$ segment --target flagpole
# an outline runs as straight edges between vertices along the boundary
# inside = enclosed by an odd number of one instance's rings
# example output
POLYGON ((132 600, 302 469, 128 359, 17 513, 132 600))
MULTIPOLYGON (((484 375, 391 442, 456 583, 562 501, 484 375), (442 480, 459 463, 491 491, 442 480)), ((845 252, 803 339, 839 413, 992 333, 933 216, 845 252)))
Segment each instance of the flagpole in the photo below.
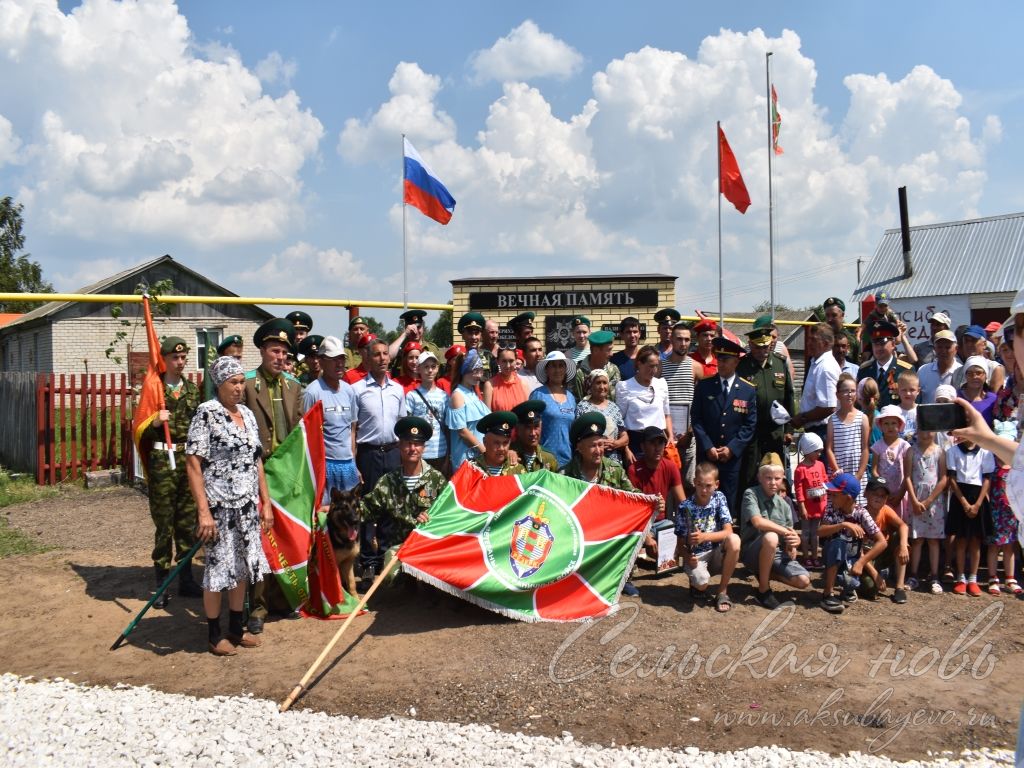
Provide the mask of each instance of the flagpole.
POLYGON ((769 210, 769 272, 770 294, 770 311, 773 322, 775 315, 774 272, 774 254, 773 249, 774 237, 773 210, 774 206, 772 190, 772 156, 774 152, 774 138, 772 112, 773 107, 771 93, 770 63, 771 51, 766 53, 766 92, 767 114, 768 146, 768 188, 769 210))
POLYGON ((721 192, 722 188, 721 165, 721 136, 720 121, 716 121, 716 142, 718 162, 718 188, 717 192, 718 230, 718 261, 719 305, 719 326, 718 333, 722 336, 724 324, 723 281, 722 268, 722 247, 721 224, 721 192))
MULTIPOLYGON (((147 327, 147 339, 151 341, 156 338, 149 302, 149 297, 148 293, 143 293, 143 303, 144 317, 147 327)), ((164 436, 167 449, 168 463, 169 467, 172 472, 176 470, 176 461, 168 423, 164 420, 163 427, 164 436)), ((159 410, 166 410, 166 405, 164 394, 162 377, 157 404, 159 410)), ((150 359, 153 360, 153 351, 150 349, 150 359)))
POLYGON ((408 310, 408 275, 407 252, 407 242, 406 205, 404 200, 405 158, 404 146, 405 142, 405 133, 402 134, 402 166, 403 170, 402 175, 403 179, 402 192, 403 233, 403 305, 405 310, 408 310))

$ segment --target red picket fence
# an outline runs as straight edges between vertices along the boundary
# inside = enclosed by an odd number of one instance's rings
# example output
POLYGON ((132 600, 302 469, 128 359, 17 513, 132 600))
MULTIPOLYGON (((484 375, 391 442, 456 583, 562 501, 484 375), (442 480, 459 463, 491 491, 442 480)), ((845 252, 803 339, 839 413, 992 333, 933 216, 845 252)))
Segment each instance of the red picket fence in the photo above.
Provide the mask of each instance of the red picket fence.
MULTIPOLYGON (((132 475, 134 458, 131 424, 135 393, 126 374, 50 374, 39 374, 36 383, 37 468, 37 484, 48 485, 80 478, 88 471, 122 468, 129 479, 132 475)), ((202 377, 200 373, 187 376, 201 387, 202 377)))

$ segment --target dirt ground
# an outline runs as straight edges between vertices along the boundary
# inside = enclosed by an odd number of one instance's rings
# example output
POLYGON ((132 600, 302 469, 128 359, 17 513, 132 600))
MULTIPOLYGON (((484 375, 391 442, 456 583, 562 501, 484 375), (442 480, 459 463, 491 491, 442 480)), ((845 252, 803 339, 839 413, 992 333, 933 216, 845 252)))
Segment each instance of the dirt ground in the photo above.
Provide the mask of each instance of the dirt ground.
MULTIPOLYGON (((752 602, 753 583, 742 570, 732 589, 736 607, 726 616, 691 604, 683 574, 658 577, 639 571, 640 600, 624 599, 619 615, 589 624, 527 624, 511 621, 430 589, 397 586, 371 602, 372 613, 357 619, 297 706, 369 718, 389 715, 492 725, 503 730, 559 736, 565 731, 586 742, 726 750, 766 744, 831 752, 869 751, 901 759, 966 748, 1014 746, 1024 670, 1024 603, 1013 598, 912 594, 906 606, 860 600, 836 618, 817 606, 818 592, 792 593, 797 606, 770 614, 752 602)), ((248 694, 281 701, 336 631, 337 623, 312 620, 268 622, 262 648, 219 659, 207 653, 200 601, 175 598, 167 611, 150 611, 120 650, 107 649, 148 598, 151 587, 151 528, 144 496, 123 487, 0 509, 9 523, 57 550, 0 560, 0 666, 4 671, 95 684, 125 683, 202 696, 248 694)))

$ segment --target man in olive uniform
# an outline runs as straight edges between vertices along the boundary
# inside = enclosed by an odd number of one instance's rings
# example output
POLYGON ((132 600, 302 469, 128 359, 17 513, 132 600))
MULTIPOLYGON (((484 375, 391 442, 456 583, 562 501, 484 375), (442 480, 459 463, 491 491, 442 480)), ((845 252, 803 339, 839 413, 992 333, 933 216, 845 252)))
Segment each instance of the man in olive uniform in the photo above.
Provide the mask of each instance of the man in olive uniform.
POLYGON ((572 383, 572 390, 578 403, 588 394, 587 379, 593 369, 604 369, 608 375, 609 389, 608 398, 614 402, 616 386, 621 380, 619 367, 611 359, 611 352, 614 339, 612 332, 598 329, 589 335, 589 353, 578 362, 575 376, 572 383))
POLYGON ((400 466, 382 476, 370 493, 363 497, 360 503, 361 518, 364 522, 376 524, 378 548, 385 550, 385 569, 393 554, 393 549, 402 543, 419 523, 428 522, 427 512, 448 483, 443 475, 422 459, 424 445, 434 434, 429 422, 419 417, 407 416, 397 420, 394 429, 400 456, 400 466))
POLYGON ((528 470, 520 463, 511 463, 509 459, 509 450, 512 432, 517 427, 517 416, 511 411, 496 411, 481 418, 476 426, 483 435, 484 451, 473 460, 474 464, 491 476, 502 476, 524 474, 528 470))
POLYGON ((325 337, 315 334, 308 334, 297 346, 298 352, 304 356, 302 361, 296 368, 296 374, 299 381, 304 387, 317 380, 321 373, 319 354, 319 348, 325 337))
MULTIPOLYGON (((252 342, 260 350, 261 362, 260 367, 245 374, 244 404, 253 412, 258 428, 264 460, 268 459, 302 418, 302 386, 284 371, 285 360, 292 347, 294 328, 291 322, 283 318, 273 318, 258 328, 252 342)), ((290 613, 291 609, 280 590, 275 579, 265 579, 250 586, 251 612, 248 627, 253 634, 260 634, 271 605, 279 612, 290 613)))
POLYGON ((425 320, 426 311, 419 309, 411 309, 401 313, 400 318, 404 324, 403 332, 389 345, 389 354, 392 361, 400 362, 401 357, 400 352, 404 349, 407 342, 416 342, 420 344, 422 349, 431 351, 439 360, 442 356, 442 350, 425 338, 426 328, 425 320))
MULTIPOLYGON (((285 319, 292 323, 294 329, 292 343, 296 362, 291 372, 300 382, 305 383, 304 378, 308 372, 308 363, 305 358, 306 353, 301 349, 302 342, 308 337, 313 325, 313 321, 307 313, 300 311, 294 311, 286 315, 285 319)), ((315 376, 310 380, 315 380, 315 376)))
POLYGON ((493 356, 489 351, 483 348, 482 339, 483 330, 486 320, 480 312, 472 311, 464 314, 458 321, 457 330, 462 336, 466 350, 477 349, 483 363, 485 378, 489 378, 497 372, 497 366, 493 356))
POLYGON ((750 352, 740 360, 736 371, 738 376, 752 383, 756 389, 757 417, 754 437, 744 453, 740 478, 740 489, 745 489, 757 483, 757 474, 762 456, 770 452, 785 456, 785 445, 792 441, 792 424, 778 425, 771 417, 771 405, 776 400, 792 415, 796 412, 794 388, 787 359, 780 354, 772 351, 772 335, 769 327, 761 327, 747 333, 750 345, 750 352))
POLYGON ((845 304, 839 297, 829 297, 822 303, 826 323, 831 327, 836 337, 841 333, 846 336, 849 342, 849 351, 847 355, 850 362, 859 363, 861 358, 861 342, 854 330, 845 326, 845 304))
POLYGON ((232 356, 241 362, 243 354, 243 341, 240 335, 235 334, 227 336, 223 339, 217 347, 218 356, 232 356))
POLYGON ((517 349, 524 349, 526 340, 534 335, 534 327, 533 322, 535 318, 535 313, 531 311, 527 311, 517 315, 507 322, 507 327, 510 328, 515 336, 515 345, 517 349))
POLYGON ((346 340, 346 356, 349 361, 353 361, 359 358, 358 353, 362 343, 362 339, 370 333, 369 323, 367 318, 363 316, 357 316, 350 319, 349 324, 349 328, 346 340))
POLYGON ((535 471, 546 469, 552 472, 558 472, 559 468, 557 458, 540 445, 542 433, 542 414, 546 406, 542 400, 527 400, 512 409, 517 418, 516 438, 511 447, 517 454, 526 471, 535 471))
MULTIPOLYGON (((190 349, 180 337, 168 337, 160 345, 166 370, 162 377, 164 385, 164 409, 156 413, 145 429, 143 439, 150 443, 147 466, 150 513, 155 525, 153 557, 157 587, 163 583, 175 559, 180 560, 196 542, 197 508, 188 485, 184 450, 190 423, 202 399, 199 388, 183 376, 190 349), (169 450, 174 452, 176 467, 171 470, 168 454, 169 450), (165 443, 164 423, 169 427, 171 446, 165 443)), ((202 589, 195 581, 190 564, 179 572, 179 594, 189 597, 202 597, 202 589)), ((165 591, 153 606, 165 609, 169 600, 169 593, 165 591)))

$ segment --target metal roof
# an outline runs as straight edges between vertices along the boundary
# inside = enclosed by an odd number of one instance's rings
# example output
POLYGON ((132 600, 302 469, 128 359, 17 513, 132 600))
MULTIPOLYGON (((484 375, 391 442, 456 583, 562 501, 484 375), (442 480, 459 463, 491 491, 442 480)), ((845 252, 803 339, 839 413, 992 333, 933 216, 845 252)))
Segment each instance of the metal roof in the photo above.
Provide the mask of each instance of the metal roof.
POLYGON ((884 290, 894 299, 931 296, 1015 292, 1024 285, 1024 212, 962 221, 910 227, 912 276, 903 280, 903 262, 901 234, 899 228, 886 230, 872 258, 854 295, 859 298, 863 294, 884 290))

